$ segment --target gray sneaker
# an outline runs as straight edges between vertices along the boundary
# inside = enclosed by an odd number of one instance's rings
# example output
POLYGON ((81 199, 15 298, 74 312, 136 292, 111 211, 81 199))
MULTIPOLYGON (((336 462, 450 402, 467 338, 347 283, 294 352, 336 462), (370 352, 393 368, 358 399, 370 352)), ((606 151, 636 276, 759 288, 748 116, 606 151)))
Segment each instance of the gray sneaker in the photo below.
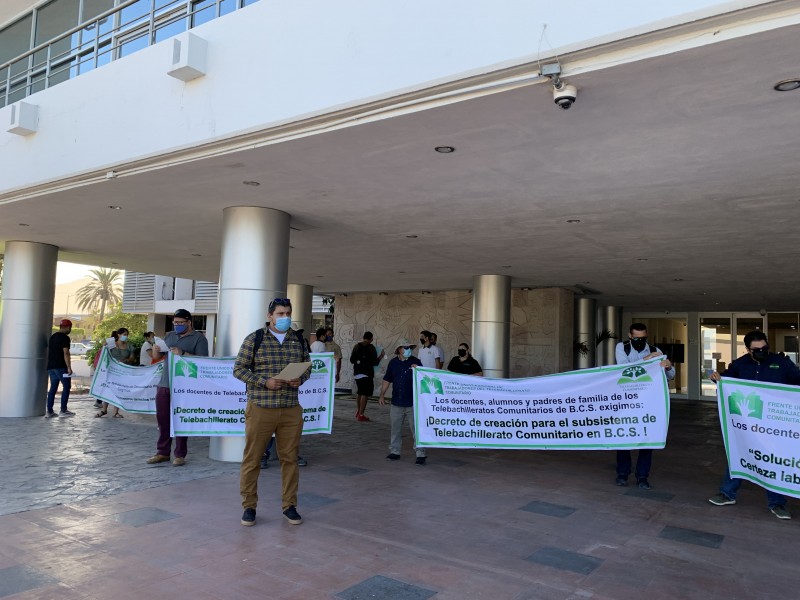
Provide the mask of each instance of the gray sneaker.
POLYGON ((770 512, 778 518, 784 520, 791 519, 791 515, 784 506, 775 506, 770 508, 770 512))
POLYGON ((57 416, 56 413, 51 411, 52 412, 47 412, 44 416, 44 418, 52 418, 57 416))
POLYGON ((708 500, 711 503, 718 506, 731 505, 736 504, 736 500, 729 497, 722 493, 719 493, 714 496, 708 500))
POLYGON ((75 416, 75 413, 67 410, 68 411, 62 411, 57 415, 60 417, 71 417, 75 416))

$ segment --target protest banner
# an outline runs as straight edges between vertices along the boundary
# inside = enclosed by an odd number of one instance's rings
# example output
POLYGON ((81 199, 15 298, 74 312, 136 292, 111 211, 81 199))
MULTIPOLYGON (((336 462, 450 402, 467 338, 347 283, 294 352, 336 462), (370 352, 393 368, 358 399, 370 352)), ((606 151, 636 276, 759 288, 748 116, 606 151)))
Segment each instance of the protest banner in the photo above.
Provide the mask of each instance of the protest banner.
MULTIPOLYGON (((244 436, 244 412, 247 400, 245 384, 233 376, 234 358, 217 358, 178 356, 171 354, 169 365, 171 376, 171 436, 244 436)), ((334 374, 332 353, 313 353, 310 378, 299 387, 299 397, 304 416, 303 435, 319 433, 331 433, 334 402, 334 374)))
POLYGON ((719 414, 731 477, 749 480, 771 491, 800 498, 800 393, 800 387, 729 378, 723 377, 717 389, 719 414))
POLYGON ((641 363, 609 366, 524 379, 498 379, 477 377, 418 367, 414 374, 415 419, 418 445, 425 447, 492 448, 507 449, 570 449, 603 450, 641 448, 663 448, 666 442, 669 414, 669 395, 665 374, 658 358, 641 363))
POLYGON ((89 391, 90 395, 129 412, 138 413, 155 413, 155 403, 156 389, 161 379, 164 367, 163 361, 154 365, 146 366, 134 366, 121 363, 114 359, 105 347, 101 349, 102 355, 98 361, 89 391))

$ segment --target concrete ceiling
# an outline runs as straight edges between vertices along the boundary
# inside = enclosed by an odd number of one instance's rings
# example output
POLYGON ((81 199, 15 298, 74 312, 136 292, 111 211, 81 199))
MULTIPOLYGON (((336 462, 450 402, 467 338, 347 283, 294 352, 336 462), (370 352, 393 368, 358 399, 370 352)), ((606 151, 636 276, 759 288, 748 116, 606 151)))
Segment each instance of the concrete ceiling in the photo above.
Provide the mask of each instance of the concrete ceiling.
POLYGON ((555 108, 549 86, 536 85, 279 144, 233 153, 0 205, 0 240, 23 239, 57 244, 64 260, 216 281, 218 272, 223 207, 239 205, 262 206, 288 211, 293 218, 290 282, 312 284, 318 292, 467 289, 476 274, 498 273, 512 276, 513 287, 583 286, 597 292, 598 303, 657 310, 800 310, 799 262, 800 178, 799 157, 800 91, 777 93, 772 86, 781 79, 800 76, 800 27, 793 26, 584 74, 568 79, 580 89, 577 102, 569 112, 555 108), (442 144, 457 148, 451 155, 433 151, 442 144), (242 181, 259 181, 259 187, 245 186, 242 181))

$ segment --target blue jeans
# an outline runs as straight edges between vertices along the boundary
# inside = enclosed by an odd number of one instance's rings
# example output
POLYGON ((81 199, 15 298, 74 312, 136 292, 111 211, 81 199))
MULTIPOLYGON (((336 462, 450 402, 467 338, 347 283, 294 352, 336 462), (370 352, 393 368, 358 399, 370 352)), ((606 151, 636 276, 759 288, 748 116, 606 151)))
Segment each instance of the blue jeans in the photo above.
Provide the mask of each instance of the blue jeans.
MULTIPOLYGON (((635 473, 637 481, 643 480, 648 478, 652 462, 652 449, 640 449, 638 453, 635 473)), ((631 474, 632 458, 631 450, 617 450, 617 461, 616 472, 619 477, 627 478, 631 474)))
MULTIPOLYGON (((729 498, 735 501, 737 492, 744 480, 737 478, 731 478, 729 470, 726 469, 720 488, 720 492, 729 498)), ((777 506, 785 507, 787 501, 787 497, 766 489, 766 494, 768 502, 768 506, 770 509, 777 506)))
POLYGON ((50 382, 50 386, 47 397, 47 413, 53 412, 54 403, 59 383, 62 383, 61 406, 61 412, 67 411, 67 406, 71 385, 71 377, 64 377, 68 372, 66 368, 60 368, 58 369, 49 369, 48 374, 50 382))

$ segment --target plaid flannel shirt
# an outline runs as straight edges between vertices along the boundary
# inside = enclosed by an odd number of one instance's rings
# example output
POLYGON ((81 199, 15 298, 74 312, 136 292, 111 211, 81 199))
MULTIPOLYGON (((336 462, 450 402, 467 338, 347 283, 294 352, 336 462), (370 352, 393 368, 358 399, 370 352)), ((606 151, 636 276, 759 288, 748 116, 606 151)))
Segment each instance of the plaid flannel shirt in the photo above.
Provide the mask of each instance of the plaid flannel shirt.
MULTIPOLYGON (((236 378, 246 383, 248 401, 262 408, 289 408, 299 404, 298 389, 287 386, 277 390, 271 390, 266 387, 266 380, 279 374, 284 367, 291 363, 310 361, 309 354, 294 330, 288 329, 282 345, 269 330, 265 328, 263 339, 254 362, 253 353, 256 332, 249 334, 244 340, 236 358, 233 374, 236 378)), ((306 381, 311 373, 308 372, 301 377, 301 383, 306 381)))

